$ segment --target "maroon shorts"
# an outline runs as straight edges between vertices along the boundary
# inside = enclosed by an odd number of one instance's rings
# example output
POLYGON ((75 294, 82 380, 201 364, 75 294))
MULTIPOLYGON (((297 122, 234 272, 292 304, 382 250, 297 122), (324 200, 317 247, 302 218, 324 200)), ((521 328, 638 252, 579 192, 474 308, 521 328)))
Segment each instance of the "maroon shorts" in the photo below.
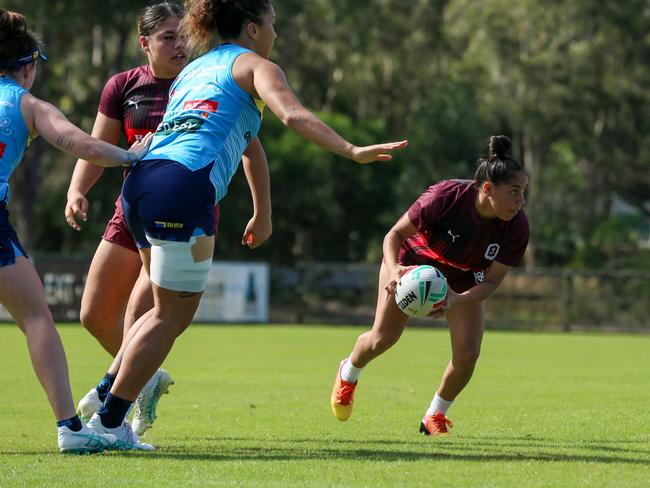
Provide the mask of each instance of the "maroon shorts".
MULTIPOLYGON (((127 225, 124 217, 121 199, 121 194, 115 202, 115 211, 108 223, 102 238, 107 241, 114 243, 133 251, 137 253, 138 249, 132 234, 127 225)), ((216 241, 217 236, 217 232, 220 213, 218 203, 214 208, 215 232, 214 236, 216 241)))

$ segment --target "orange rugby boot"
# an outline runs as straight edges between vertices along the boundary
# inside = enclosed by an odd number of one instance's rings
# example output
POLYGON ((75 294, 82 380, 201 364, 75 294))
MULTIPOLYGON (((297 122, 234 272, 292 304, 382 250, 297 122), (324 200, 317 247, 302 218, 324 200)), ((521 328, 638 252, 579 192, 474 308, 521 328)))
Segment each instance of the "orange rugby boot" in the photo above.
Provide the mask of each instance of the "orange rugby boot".
POLYGON ((453 425, 452 421, 442 413, 435 413, 437 414, 425 416, 421 422, 419 432, 425 434, 425 435, 438 436, 446 435, 450 433, 447 427, 451 428, 453 425))
POLYGON ((341 421, 345 421, 351 416, 353 403, 353 397, 357 383, 347 382, 341 378, 341 367, 346 359, 344 359, 339 367, 332 391, 331 400, 331 404, 333 412, 337 419, 341 421))

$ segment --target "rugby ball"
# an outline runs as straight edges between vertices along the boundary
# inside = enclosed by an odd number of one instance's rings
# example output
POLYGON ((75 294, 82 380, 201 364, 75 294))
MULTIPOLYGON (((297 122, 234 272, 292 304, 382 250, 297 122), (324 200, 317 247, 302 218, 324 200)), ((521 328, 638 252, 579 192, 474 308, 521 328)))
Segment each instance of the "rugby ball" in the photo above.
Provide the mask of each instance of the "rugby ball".
POLYGON ((446 279, 442 273, 433 266, 426 265, 422 265, 410 270, 402 276, 397 286, 395 296, 395 300, 400 310, 409 316, 418 317, 425 317, 444 302, 447 296, 448 287, 446 279))

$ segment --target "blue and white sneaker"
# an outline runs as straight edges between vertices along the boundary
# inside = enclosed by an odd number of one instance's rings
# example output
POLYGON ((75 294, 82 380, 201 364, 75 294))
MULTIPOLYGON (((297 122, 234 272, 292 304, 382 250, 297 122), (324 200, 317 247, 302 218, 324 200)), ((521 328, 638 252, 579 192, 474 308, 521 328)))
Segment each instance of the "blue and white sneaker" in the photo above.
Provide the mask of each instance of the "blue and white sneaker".
POLYGON ((169 388, 174 382, 171 376, 164 369, 160 368, 154 374, 144 387, 135 402, 135 411, 133 419, 133 430, 139 436, 143 435, 153 424, 157 417, 156 413, 156 409, 158 402, 163 394, 167 394, 169 388))
POLYGON ((116 437, 116 441, 111 447, 111 449, 120 450, 141 450, 148 451, 156 449, 153 445, 140 442, 137 435, 133 431, 129 422, 125 420, 121 425, 115 428, 108 428, 103 425, 99 416, 96 413, 85 426, 98 434, 108 434, 116 437))
POLYGON ((97 411, 101 407, 103 402, 100 400, 98 392, 96 388, 92 388, 79 402, 76 413, 82 421, 87 422, 97 411))
POLYGON ((64 453, 72 453, 81 454, 97 452, 101 452, 105 450, 113 449, 118 439, 116 436, 108 433, 99 433, 92 430, 85 426, 79 431, 74 431, 65 426, 57 427, 58 443, 59 450, 64 453))

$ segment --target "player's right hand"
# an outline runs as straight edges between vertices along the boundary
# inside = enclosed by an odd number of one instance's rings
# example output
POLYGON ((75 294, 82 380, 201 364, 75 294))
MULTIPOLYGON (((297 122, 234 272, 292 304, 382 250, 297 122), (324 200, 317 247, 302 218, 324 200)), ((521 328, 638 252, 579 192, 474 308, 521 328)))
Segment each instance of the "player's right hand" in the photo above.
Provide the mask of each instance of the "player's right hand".
POLYGON ((395 295, 397 286, 400 281, 402 276, 412 269, 416 267, 415 265, 404 266, 398 265, 393 268, 389 268, 389 275, 390 277, 388 282, 384 288, 387 293, 387 300, 389 296, 395 295))
POLYGON ((86 223, 87 219, 88 201, 86 197, 80 193, 69 194, 65 209, 65 213, 66 221, 70 227, 77 231, 81 230, 81 226, 77 223, 77 218, 86 223))
POLYGON ((241 241, 242 246, 247 245, 250 249, 254 249, 266 241, 272 235, 272 222, 270 218, 258 218, 257 216, 253 216, 248 223, 243 234, 241 241))

